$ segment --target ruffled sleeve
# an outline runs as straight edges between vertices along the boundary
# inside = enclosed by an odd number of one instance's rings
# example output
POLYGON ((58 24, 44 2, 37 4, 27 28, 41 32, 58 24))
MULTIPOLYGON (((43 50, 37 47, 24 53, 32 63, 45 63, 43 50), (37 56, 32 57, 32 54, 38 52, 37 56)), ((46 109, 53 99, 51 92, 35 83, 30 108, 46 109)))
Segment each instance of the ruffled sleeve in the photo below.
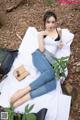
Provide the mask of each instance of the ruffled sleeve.
POLYGON ((69 29, 62 29, 62 40, 65 45, 70 46, 73 40, 74 36, 75 35, 71 32, 70 31, 69 29))
POLYGON ((19 53, 21 54, 25 54, 26 56, 26 53, 29 54, 33 53, 38 47, 38 39, 37 41, 38 36, 38 32, 36 28, 34 27, 29 27, 26 32, 24 36, 23 40, 19 48, 19 53), (23 52, 26 51, 25 53, 23 52))
POLYGON ((68 30, 70 29, 62 29, 62 35, 61 40, 63 41, 64 47, 62 48, 58 48, 57 51, 55 55, 55 57, 59 58, 63 57, 70 56, 71 52, 70 46, 73 41, 74 36, 75 35, 68 30))

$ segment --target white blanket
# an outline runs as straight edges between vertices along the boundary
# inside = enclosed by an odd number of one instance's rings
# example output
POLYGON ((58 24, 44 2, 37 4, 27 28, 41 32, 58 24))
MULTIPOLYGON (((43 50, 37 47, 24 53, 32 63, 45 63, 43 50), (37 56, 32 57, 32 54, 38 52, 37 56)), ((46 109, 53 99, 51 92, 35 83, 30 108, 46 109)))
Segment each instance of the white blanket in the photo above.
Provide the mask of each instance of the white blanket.
MULTIPOLYGON (((9 73, 7 78, 1 83, 0 84, 1 90, 0 101, 0 105, 4 106, 5 107, 9 107, 10 105, 9 101, 11 96, 16 92, 16 90, 26 87, 30 83, 36 79, 40 74, 33 65, 32 60, 32 58, 31 53, 35 51, 38 47, 38 41, 37 37, 38 33, 36 29, 33 27, 29 27, 27 31, 19 48, 19 54, 17 58, 15 60, 10 72, 9 73), (15 80, 17 79, 13 76, 13 70, 22 64, 24 64, 25 68, 27 68, 30 72, 31 75, 30 75, 23 80, 19 82, 19 81, 15 80)), ((31 100, 16 108, 15 111, 21 112, 25 112, 24 111, 25 106, 29 103, 30 104, 35 104, 33 109, 32 112, 37 112, 42 108, 46 108, 48 109, 47 113, 46 118, 45 120, 68 120, 69 116, 70 106, 71 101, 71 97, 66 95, 63 95, 62 92, 61 88, 60 81, 57 81, 57 88, 53 91, 41 96, 31 100)), ((74 35, 67 29, 62 29, 62 31, 63 41, 65 38, 65 47, 63 51, 63 56, 65 56, 65 51, 67 55, 70 55, 70 45, 72 42, 74 35)), ((58 53, 56 55, 58 58, 60 54, 62 57, 62 51, 58 51, 58 53)))

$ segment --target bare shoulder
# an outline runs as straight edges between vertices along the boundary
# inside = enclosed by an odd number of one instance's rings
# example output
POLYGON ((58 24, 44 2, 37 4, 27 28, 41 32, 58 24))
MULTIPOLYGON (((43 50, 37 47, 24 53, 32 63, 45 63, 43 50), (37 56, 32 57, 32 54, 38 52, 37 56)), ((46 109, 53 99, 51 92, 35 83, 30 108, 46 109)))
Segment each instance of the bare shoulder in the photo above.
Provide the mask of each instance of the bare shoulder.
POLYGON ((39 31, 38 33, 40 34, 44 32, 45 31, 39 31))
POLYGON ((57 29, 57 30, 60 36, 62 35, 62 30, 59 26, 57 29))
POLYGON ((57 30, 60 31, 63 29, 59 27, 58 26, 57 30))

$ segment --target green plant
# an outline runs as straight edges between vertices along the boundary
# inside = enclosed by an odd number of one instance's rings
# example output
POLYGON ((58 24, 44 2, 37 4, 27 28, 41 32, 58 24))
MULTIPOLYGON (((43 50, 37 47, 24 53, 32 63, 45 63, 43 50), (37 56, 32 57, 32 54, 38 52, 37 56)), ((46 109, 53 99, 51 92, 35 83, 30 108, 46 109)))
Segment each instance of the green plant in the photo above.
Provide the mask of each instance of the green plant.
POLYGON ((36 118, 35 114, 29 112, 33 109, 34 105, 31 105, 29 108, 29 103, 25 108, 25 113, 23 115, 22 120, 36 120, 36 118))
POLYGON ((4 109, 6 113, 7 111, 8 114, 8 120, 14 120, 14 110, 12 106, 10 108, 6 108, 4 109))
POLYGON ((36 115, 34 113, 30 113, 34 106, 34 105, 29 106, 29 103, 25 108, 25 112, 23 114, 19 113, 15 113, 14 110, 15 109, 11 106, 10 108, 4 108, 4 111, 8 113, 8 120, 15 120, 13 119, 18 120, 37 120, 36 115))
POLYGON ((43 0, 44 4, 49 5, 47 6, 52 6, 54 1, 55 0, 43 0))
POLYGON ((65 69, 67 68, 68 60, 69 57, 63 57, 61 58, 55 58, 54 57, 55 61, 52 66, 55 72, 55 75, 58 80, 60 79, 61 75, 65 77, 65 69))

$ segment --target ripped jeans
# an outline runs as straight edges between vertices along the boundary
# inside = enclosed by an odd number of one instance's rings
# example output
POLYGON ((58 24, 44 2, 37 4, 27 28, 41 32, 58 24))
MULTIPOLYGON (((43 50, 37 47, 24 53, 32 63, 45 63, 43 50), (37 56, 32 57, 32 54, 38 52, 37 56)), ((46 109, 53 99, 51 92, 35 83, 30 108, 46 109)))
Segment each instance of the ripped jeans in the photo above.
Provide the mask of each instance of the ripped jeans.
POLYGON ((40 96, 49 92, 55 89, 56 89, 56 84, 55 73, 53 69, 46 58, 44 57, 43 52, 42 54, 38 48, 33 54, 32 52, 32 58, 34 66, 36 67, 38 71, 40 71, 41 74, 40 75, 37 79, 30 84, 31 90, 30 94, 31 98, 34 98, 40 96))

